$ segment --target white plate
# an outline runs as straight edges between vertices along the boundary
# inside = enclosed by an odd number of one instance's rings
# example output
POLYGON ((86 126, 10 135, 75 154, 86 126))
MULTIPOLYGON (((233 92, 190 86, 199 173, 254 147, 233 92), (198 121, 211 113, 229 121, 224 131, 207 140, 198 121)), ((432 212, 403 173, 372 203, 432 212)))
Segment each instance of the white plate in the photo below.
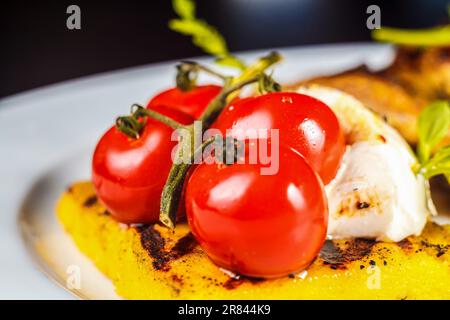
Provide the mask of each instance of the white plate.
MULTIPOLYGON (((0 165, 0 298, 19 298, 62 299, 75 297, 54 283, 65 285, 68 274, 73 274, 74 270, 67 267, 78 266, 81 271, 81 289, 74 292, 82 297, 93 298, 116 298, 112 284, 76 249, 69 237, 65 235, 55 219, 54 210, 55 201, 61 192, 73 181, 89 177, 90 154, 99 136, 112 124, 117 115, 128 113, 129 107, 134 102, 145 103, 152 94, 173 85, 174 63, 162 63, 94 76, 51 86, 17 95, 0 100, 0 144, 1 148, 0 165), (38 268, 42 269, 54 282, 50 281, 38 268)), ((285 49, 279 51, 286 57, 275 72, 275 78, 284 83, 315 75, 333 73, 365 63, 377 69, 391 62, 394 50, 387 46, 368 44, 343 45, 321 46, 285 49)), ((268 51, 242 54, 245 59, 252 59, 268 51)))

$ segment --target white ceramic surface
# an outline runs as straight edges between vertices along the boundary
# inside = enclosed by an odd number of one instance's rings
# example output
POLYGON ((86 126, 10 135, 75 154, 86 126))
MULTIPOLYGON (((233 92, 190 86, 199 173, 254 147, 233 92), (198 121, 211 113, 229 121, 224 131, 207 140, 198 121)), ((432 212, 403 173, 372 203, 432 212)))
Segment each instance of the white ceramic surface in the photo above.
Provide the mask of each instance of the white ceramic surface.
MULTIPOLYGON (((63 299, 76 297, 49 279, 49 277, 65 284, 67 265, 78 265, 81 270, 81 289, 76 293, 80 296, 91 298, 116 298, 111 283, 96 270, 88 259, 78 252, 70 239, 63 233, 54 216, 54 204, 59 194, 73 181, 89 177, 89 165, 91 152, 98 138, 105 129, 112 125, 117 115, 127 113, 132 102, 145 103, 151 95, 173 84, 175 62, 170 62, 92 76, 23 93, 0 100, 0 298, 45 299, 63 299), (33 242, 35 246, 25 245, 33 242), (47 278, 40 269, 47 273, 47 278)), ((315 75, 337 72, 356 66, 364 62, 377 69, 389 63, 394 55, 391 47, 371 44, 346 44, 338 45, 280 49, 285 58, 275 72, 275 78, 284 83, 315 75)), ((241 54, 246 59, 252 59, 268 51, 241 54)))

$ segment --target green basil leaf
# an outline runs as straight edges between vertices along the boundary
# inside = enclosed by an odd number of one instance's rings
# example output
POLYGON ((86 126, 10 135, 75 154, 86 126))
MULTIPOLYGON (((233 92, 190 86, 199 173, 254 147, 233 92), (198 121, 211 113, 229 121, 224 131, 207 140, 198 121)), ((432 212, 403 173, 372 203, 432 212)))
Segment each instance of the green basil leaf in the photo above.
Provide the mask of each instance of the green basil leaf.
POLYGON ((450 184, 450 172, 446 173, 444 173, 444 175, 448 183, 450 184))
POLYGON ((426 165, 435 165, 439 163, 450 163, 450 145, 449 145, 439 149, 434 155, 428 162, 426 165))
POLYGON ((448 163, 441 163, 436 166, 431 168, 424 171, 424 176, 428 179, 432 178, 434 176, 441 175, 441 174, 445 176, 448 179, 450 176, 450 162, 448 163))
POLYGON ((429 179, 434 176, 442 174, 446 176, 450 183, 450 145, 442 148, 438 150, 428 162, 423 165, 421 171, 427 179, 429 179))
POLYGON ((432 149, 441 141, 448 132, 450 125, 450 106, 448 101, 436 101, 431 104, 422 111, 419 117, 418 124, 418 136, 419 134, 418 153, 419 161, 423 164, 429 160, 432 149))

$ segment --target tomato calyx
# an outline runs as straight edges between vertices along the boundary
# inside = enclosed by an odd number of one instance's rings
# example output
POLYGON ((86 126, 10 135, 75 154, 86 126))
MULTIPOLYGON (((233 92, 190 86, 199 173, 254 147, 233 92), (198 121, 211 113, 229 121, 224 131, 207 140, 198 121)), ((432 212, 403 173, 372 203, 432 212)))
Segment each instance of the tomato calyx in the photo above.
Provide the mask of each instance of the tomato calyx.
POLYGON ((281 90, 281 85, 273 79, 272 74, 268 75, 264 74, 264 76, 260 77, 258 88, 261 95, 273 92, 280 92, 281 90))
POLYGON ((130 138, 135 139, 139 139, 140 135, 141 132, 145 124, 145 123, 139 121, 134 115, 129 115, 131 116, 122 116, 117 118, 116 121, 116 125, 115 125, 118 130, 130 138))
POLYGON ((156 111, 144 108, 144 107, 136 103, 131 106, 130 115, 125 116, 121 116, 116 119, 116 128, 123 133, 129 137, 137 140, 140 136, 141 131, 146 124, 145 117, 151 117, 165 124, 174 129, 178 129, 184 127, 184 125, 156 111))
POLYGON ((196 87, 198 77, 200 70, 206 73, 216 77, 222 80, 225 84, 230 82, 232 79, 232 77, 224 75, 218 72, 196 62, 192 61, 181 61, 181 63, 176 66, 177 70, 176 80, 176 84, 179 89, 183 91, 189 91, 196 87))

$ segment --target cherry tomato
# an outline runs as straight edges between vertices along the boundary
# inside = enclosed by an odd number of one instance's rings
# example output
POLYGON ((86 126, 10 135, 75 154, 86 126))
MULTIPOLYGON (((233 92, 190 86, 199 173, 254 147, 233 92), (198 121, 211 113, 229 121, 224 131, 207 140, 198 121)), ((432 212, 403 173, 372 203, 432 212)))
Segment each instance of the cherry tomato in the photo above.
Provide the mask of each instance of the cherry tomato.
POLYGON ((328 106, 313 97, 292 92, 282 92, 278 93, 271 93, 256 97, 239 100, 226 107, 212 126, 225 134, 227 129, 232 129, 232 135, 236 136, 239 129, 267 130, 272 129, 279 129, 280 140, 293 148, 301 154, 319 174, 325 184, 331 181, 336 174, 346 147, 343 131, 336 116, 328 106))
POLYGON ((214 85, 206 85, 202 86, 199 86, 189 91, 184 92, 177 88, 176 87, 162 92, 151 99, 146 108, 152 108, 156 106, 164 106, 175 109, 192 116, 196 119, 198 119, 209 103, 220 91, 222 87, 214 85))
MULTIPOLYGON (((114 127, 110 128, 103 136, 98 143, 94 153, 92 165, 92 178, 98 196, 101 201, 118 221, 125 223, 148 223, 157 222, 159 218, 159 212, 160 196, 172 164, 171 157, 172 150, 177 144, 176 140, 171 142, 172 128, 154 119, 147 118, 147 121, 138 139, 130 138, 114 127)), ((156 105, 153 109, 183 124, 190 124, 194 119, 176 110, 156 105)))
POLYGON ((189 179, 186 192, 186 209, 189 225, 199 243, 211 259, 219 266, 239 274, 255 277, 273 278, 283 276, 304 269, 314 260, 325 241, 328 215, 326 200, 322 184, 319 177, 302 156, 290 148, 283 147, 279 148, 279 160, 278 173, 271 175, 262 175, 260 169, 265 166, 259 163, 253 164, 241 164, 237 163, 229 165, 205 162, 197 166, 189 179))

